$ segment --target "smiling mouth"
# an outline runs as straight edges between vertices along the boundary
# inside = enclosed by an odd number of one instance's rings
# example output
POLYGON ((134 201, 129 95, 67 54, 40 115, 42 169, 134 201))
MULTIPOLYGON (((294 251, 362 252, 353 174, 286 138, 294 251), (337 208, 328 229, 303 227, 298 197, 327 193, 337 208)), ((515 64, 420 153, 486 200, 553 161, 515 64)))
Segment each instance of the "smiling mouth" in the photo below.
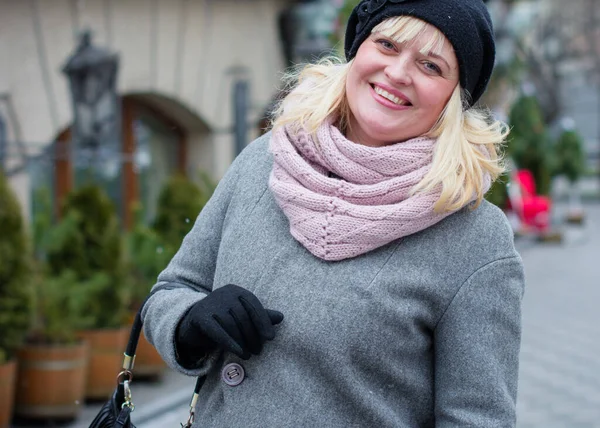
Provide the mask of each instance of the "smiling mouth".
POLYGON ((396 96, 373 84, 371 84, 371 86, 375 92, 375 93, 393 103, 400 106, 411 106, 412 104, 406 100, 403 99, 396 96))

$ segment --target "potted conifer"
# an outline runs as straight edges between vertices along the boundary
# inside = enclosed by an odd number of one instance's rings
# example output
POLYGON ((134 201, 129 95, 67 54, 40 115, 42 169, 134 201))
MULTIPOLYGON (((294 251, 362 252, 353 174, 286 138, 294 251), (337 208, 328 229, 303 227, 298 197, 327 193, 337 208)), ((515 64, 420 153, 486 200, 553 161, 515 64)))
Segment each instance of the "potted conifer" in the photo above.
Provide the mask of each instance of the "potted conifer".
POLYGON ((51 224, 51 210, 48 189, 42 189, 34 194, 34 202, 39 208, 33 219, 33 239, 35 255, 31 268, 34 303, 34 313, 32 326, 25 342, 18 350, 19 363, 15 399, 15 415, 21 418, 42 420, 73 419, 80 413, 84 397, 88 354, 87 343, 76 338, 75 327, 78 323, 77 314, 69 309, 77 297, 76 291, 79 284, 72 272, 64 272, 59 275, 52 275, 45 261, 46 245, 64 234, 66 230, 74 226, 73 220, 70 216, 54 228, 51 224))
POLYGON ((583 142, 577 131, 570 126, 565 126, 556 143, 555 149, 556 157, 556 165, 555 174, 564 176, 570 184, 569 195, 569 202, 566 220, 570 223, 579 224, 583 223, 584 217, 583 207, 581 201, 581 196, 577 184, 582 175, 585 171, 585 161, 583 149, 583 142))
POLYGON ((551 186, 552 162, 552 147, 539 103, 535 96, 521 96, 512 106, 509 114, 510 134, 508 138, 507 153, 514 161, 518 169, 526 169, 532 172, 535 180, 537 193, 541 195, 549 195, 551 186))
POLYGON ((209 182, 204 175, 202 188, 193 181, 182 175, 175 175, 170 178, 162 188, 158 198, 157 213, 156 218, 153 224, 153 228, 169 248, 177 250, 186 234, 190 231, 196 218, 202 209, 212 192, 209 182))
POLYGON ((4 175, 0 171, 0 332, 0 398, 0 428, 7 428, 12 415, 16 372, 16 353, 23 340, 30 325, 32 300, 30 280, 31 257, 20 206, 16 196, 10 188, 4 175))
POLYGON ((86 398, 94 400, 104 400, 114 391, 114 377, 110 374, 118 370, 122 362, 122 355, 127 339, 127 312, 130 292, 125 280, 120 229, 115 208, 105 191, 97 185, 89 184, 72 191, 67 197, 63 209, 64 218, 51 239, 47 251, 47 260, 50 272, 53 277, 66 277, 74 279, 73 295, 68 309, 76 320, 77 337, 86 340, 90 346, 89 368, 86 383, 86 398))

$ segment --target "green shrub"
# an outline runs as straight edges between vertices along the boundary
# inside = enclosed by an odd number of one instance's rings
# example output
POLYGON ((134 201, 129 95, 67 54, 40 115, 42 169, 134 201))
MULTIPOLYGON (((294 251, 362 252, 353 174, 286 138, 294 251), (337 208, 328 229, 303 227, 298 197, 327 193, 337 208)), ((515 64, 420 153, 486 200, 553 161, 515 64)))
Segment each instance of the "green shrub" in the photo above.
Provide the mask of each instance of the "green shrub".
POLYGON ((126 287, 120 230, 114 206, 104 191, 96 185, 87 185, 69 193, 63 208, 63 219, 55 226, 51 228, 45 241, 48 272, 51 280, 61 279, 73 286, 66 308, 77 324, 76 329, 103 328, 114 328, 123 325, 126 319, 130 290, 126 287))
POLYGON ((198 185, 182 175, 173 176, 169 179, 161 190, 157 204, 157 216, 152 226, 145 225, 142 219, 142 210, 140 206, 134 207, 135 219, 133 227, 125 236, 125 256, 129 282, 131 286, 132 307, 137 310, 152 287, 156 282, 158 274, 164 269, 179 247, 185 235, 190 231, 197 216, 214 191, 215 185, 206 172, 200 171, 198 175, 198 185))
POLYGON ((36 274, 35 322, 29 337, 29 342, 39 344, 63 344, 74 343, 77 339, 77 330, 90 329, 95 328, 98 323, 96 314, 100 312, 110 315, 112 310, 99 307, 103 301, 97 298, 100 291, 109 287, 111 278, 104 273, 97 273, 87 280, 82 280, 71 270, 65 270, 57 275, 49 275, 41 264, 36 274))
POLYGON ((555 164, 554 175, 563 175, 572 183, 578 181, 585 171, 585 157, 583 149, 583 142, 579 134, 573 130, 565 130, 559 137, 555 146, 555 164))
MULTIPOLYGON (((75 341, 75 329, 78 324, 75 314, 68 310, 68 301, 73 297, 72 290, 78 282, 73 272, 66 272, 57 276, 50 275, 46 259, 47 248, 54 243, 53 238, 55 234, 52 223, 53 215, 49 188, 41 187, 34 192, 32 203, 35 207, 32 222, 34 252, 35 256, 32 272, 33 276, 34 304, 34 319, 32 328, 28 338, 28 342, 38 344, 60 344, 71 343, 75 341)), ((62 229, 69 227, 76 227, 72 224, 74 219, 72 216, 55 227, 62 229)))
POLYGON ((491 187, 485 195, 485 199, 502 209, 503 209, 507 206, 508 198, 508 192, 507 188, 508 178, 508 173, 504 173, 493 183, 491 187))
POLYGON ((53 218, 51 196, 50 190, 46 187, 40 187, 34 191, 32 199, 33 212, 34 212, 32 220, 32 230, 34 257, 37 261, 43 261, 45 258, 45 249, 48 232, 52 226, 53 218))
POLYGON ((509 119, 511 130, 508 140, 507 152, 512 158, 519 169, 527 169, 531 171, 535 179, 537 194, 546 194, 550 193, 552 166, 552 149, 540 107, 536 98, 532 96, 522 96, 513 105, 510 112, 509 119))
POLYGON ((13 192, 10 188, 4 175, 0 172, 0 332, 0 364, 12 358, 16 350, 23 341, 31 323, 32 306, 31 277, 30 272, 32 259, 19 203, 13 192))
POLYGON ((152 228, 158 233, 167 248, 177 250, 186 234, 190 231, 196 218, 210 196, 207 191, 189 179, 181 175, 177 175, 170 178, 162 188, 158 198, 157 215, 152 228))
POLYGON ((166 245, 158 233, 141 221, 141 208, 134 208, 135 220, 133 227, 125 236, 125 257, 128 276, 128 282, 131 288, 131 301, 132 309, 138 309, 152 287, 156 282, 157 276, 166 266, 175 253, 175 249, 166 245))

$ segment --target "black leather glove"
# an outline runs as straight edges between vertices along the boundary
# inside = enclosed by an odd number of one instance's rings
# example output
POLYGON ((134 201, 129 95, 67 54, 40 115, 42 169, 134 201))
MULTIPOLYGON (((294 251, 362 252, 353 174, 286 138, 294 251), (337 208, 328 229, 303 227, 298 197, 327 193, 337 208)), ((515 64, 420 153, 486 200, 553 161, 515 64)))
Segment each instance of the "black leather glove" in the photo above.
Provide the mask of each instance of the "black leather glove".
POLYGON ((264 343, 268 340, 272 340, 275 336, 275 330, 274 325, 279 324, 283 319, 283 314, 277 311, 265 309, 256 296, 249 291, 236 285, 230 284, 215 290, 191 307, 179 323, 176 335, 176 346, 179 362, 185 366, 191 366, 206 353, 219 347, 234 353, 244 359, 249 359, 251 354, 258 355, 261 351, 264 343))

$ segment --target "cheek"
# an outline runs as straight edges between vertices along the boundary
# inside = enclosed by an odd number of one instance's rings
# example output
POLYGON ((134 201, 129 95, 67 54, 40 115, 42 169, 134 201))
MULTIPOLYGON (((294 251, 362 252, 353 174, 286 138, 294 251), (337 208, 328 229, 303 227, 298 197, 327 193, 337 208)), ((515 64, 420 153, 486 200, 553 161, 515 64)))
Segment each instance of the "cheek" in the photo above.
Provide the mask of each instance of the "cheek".
POLYGON ((349 103, 352 108, 357 102, 356 99, 358 96, 361 83, 361 76, 360 71, 357 67, 353 65, 348 72, 346 83, 346 95, 349 103))
POLYGON ((367 79, 378 67, 378 62, 377 58, 368 46, 361 46, 350 68, 349 73, 351 73, 355 80, 358 81, 367 79))
POLYGON ((370 80, 376 73, 377 68, 373 61, 369 61, 362 58, 355 58, 359 61, 353 63, 348 72, 346 84, 346 89, 348 93, 352 93, 356 96, 363 95, 364 91, 368 89, 368 84, 370 80))
POLYGON ((420 97, 422 105, 432 109, 433 111, 437 111, 441 112, 451 96, 452 92, 454 88, 447 85, 440 85, 432 84, 426 86, 422 88, 420 97))
POLYGON ((353 68, 356 78, 364 80, 370 77, 375 72, 378 67, 374 60, 368 58, 366 55, 365 58, 358 62, 354 64, 353 68))
POLYGON ((352 71, 349 71, 348 75, 347 75, 345 87, 345 92, 346 100, 351 109, 352 107, 353 109, 355 95, 354 86, 353 82, 354 78, 352 71))

